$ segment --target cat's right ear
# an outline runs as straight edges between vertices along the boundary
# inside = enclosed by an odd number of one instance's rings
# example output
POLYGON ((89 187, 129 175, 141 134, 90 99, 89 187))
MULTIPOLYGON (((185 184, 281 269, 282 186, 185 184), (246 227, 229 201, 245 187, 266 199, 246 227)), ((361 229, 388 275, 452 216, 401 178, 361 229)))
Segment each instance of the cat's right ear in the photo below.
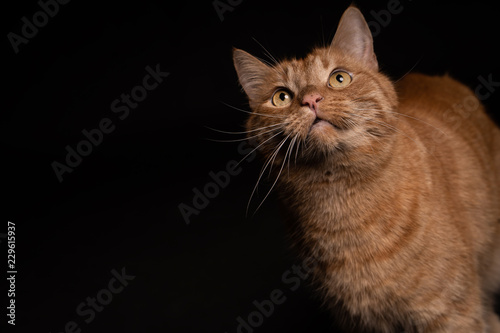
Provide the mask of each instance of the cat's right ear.
POLYGON ((259 87, 266 83, 265 79, 271 68, 255 57, 244 51, 233 47, 233 61, 240 83, 250 100, 254 100, 257 99, 259 87))

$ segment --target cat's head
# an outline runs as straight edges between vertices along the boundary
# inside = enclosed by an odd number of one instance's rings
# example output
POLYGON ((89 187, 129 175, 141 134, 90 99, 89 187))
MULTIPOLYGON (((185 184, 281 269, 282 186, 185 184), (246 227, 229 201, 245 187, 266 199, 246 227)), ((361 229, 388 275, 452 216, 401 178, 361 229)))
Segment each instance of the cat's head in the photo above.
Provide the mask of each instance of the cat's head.
POLYGON ((292 59, 272 64, 268 64, 241 50, 234 48, 233 55, 234 63, 240 83, 247 95, 252 112, 247 122, 247 129, 249 136, 265 158, 272 159, 272 163, 281 163, 289 158, 304 163, 321 160, 332 160, 345 165, 362 161, 368 161, 387 150, 387 145, 394 132, 395 113, 393 111, 397 104, 397 98, 393 85, 387 77, 379 72, 378 63, 373 50, 373 42, 370 30, 360 11, 351 5, 344 13, 330 46, 315 49, 303 59, 292 59))

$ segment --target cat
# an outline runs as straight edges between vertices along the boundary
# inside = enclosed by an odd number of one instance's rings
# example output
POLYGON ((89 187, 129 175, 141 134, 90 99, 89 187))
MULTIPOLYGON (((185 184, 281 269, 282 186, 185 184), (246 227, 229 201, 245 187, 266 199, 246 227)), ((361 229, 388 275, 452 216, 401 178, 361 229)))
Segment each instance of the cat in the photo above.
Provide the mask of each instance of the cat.
POLYGON ((299 254, 305 258, 314 258, 312 281, 318 287, 326 306, 348 332, 500 332, 500 320, 493 310, 494 294, 500 289, 500 131, 486 114, 483 107, 470 89, 448 76, 430 76, 412 73, 395 82, 380 72, 369 28, 361 12, 353 5, 343 13, 331 45, 317 48, 304 58, 267 63, 240 49, 233 48, 233 61, 239 81, 248 98, 252 111, 246 123, 247 132, 264 161, 264 169, 272 168, 290 236, 299 254))

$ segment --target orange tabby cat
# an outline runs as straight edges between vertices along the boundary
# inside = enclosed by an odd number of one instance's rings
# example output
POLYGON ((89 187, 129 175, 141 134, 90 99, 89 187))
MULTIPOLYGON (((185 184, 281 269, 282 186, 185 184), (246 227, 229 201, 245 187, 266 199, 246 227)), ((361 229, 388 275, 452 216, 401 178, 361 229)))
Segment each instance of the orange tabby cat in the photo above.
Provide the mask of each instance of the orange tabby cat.
POLYGON ((429 76, 413 73, 398 82, 392 82, 379 71, 370 31, 360 11, 350 6, 343 15, 330 47, 314 49, 305 59, 293 59, 269 65, 241 50, 234 49, 234 63, 241 85, 248 96, 252 112, 246 125, 266 161, 265 167, 272 167, 278 180, 279 193, 287 212, 290 230, 301 256, 315 258, 313 277, 320 287, 326 304, 343 320, 348 331, 401 332, 500 332, 500 322, 493 310, 494 294, 500 286, 500 131, 487 116, 471 90, 447 76, 429 76), (467 108, 456 108, 461 103, 467 108))

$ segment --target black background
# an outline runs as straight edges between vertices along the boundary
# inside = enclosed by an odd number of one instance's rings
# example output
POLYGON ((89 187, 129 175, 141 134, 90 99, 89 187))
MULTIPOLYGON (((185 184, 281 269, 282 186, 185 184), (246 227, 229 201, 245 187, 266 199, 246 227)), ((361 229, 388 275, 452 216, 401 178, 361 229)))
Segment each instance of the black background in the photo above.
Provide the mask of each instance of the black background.
MULTIPOLYGON (((6 36, 10 31, 20 35, 23 15, 29 18, 41 8, 35 1, 4 5, 4 100, 0 137, 2 152, 2 217, 0 233, 7 231, 7 221, 16 222, 16 261, 18 273, 16 282, 17 326, 18 331, 63 332, 67 322, 75 321, 83 332, 237 332, 237 316, 245 318, 256 309, 252 302, 266 300, 274 289, 282 290, 286 298, 254 332, 334 332, 326 313, 305 282, 294 292, 281 276, 297 262, 289 251, 275 198, 272 194, 254 215, 253 211, 270 187, 264 183, 247 216, 245 208, 261 167, 258 159, 241 162, 241 171, 187 224, 178 209, 180 202, 192 206, 194 188, 201 189, 212 180, 208 173, 224 170, 229 161, 242 159, 237 143, 223 143, 207 140, 243 138, 211 131, 207 127, 228 131, 241 131, 246 115, 225 104, 248 110, 244 94, 240 91, 231 58, 231 47, 237 46, 265 59, 260 43, 276 57, 303 56, 313 47, 331 41, 341 14, 351 1, 244 1, 227 11, 222 22, 210 1, 196 2, 138 1, 110 3, 75 1, 60 6, 59 11, 16 55, 6 36), (84 137, 80 131, 95 129, 103 118, 111 119, 116 128, 59 183, 51 165, 55 161, 64 163, 67 145, 74 148, 84 137), (142 82, 147 66, 156 67, 171 74, 121 121, 111 110, 110 103, 142 82), (108 286, 114 268, 136 277, 88 324, 75 311, 78 305, 108 286)), ((430 74, 449 73, 474 89, 480 84, 479 75, 500 82, 498 36, 500 15, 493 2, 475 1, 463 4, 447 1, 401 1, 402 10, 375 36, 375 47, 382 70, 396 80, 411 69, 430 74)), ((374 21, 373 13, 387 8, 388 1, 356 1, 368 21, 374 21)), ((484 102, 493 118, 499 120, 500 91, 493 92, 484 102)), ((6 326, 7 285, 2 294, 2 327, 6 326)), ((0 244, 5 262, 0 265, 6 271, 6 240, 0 244)))

